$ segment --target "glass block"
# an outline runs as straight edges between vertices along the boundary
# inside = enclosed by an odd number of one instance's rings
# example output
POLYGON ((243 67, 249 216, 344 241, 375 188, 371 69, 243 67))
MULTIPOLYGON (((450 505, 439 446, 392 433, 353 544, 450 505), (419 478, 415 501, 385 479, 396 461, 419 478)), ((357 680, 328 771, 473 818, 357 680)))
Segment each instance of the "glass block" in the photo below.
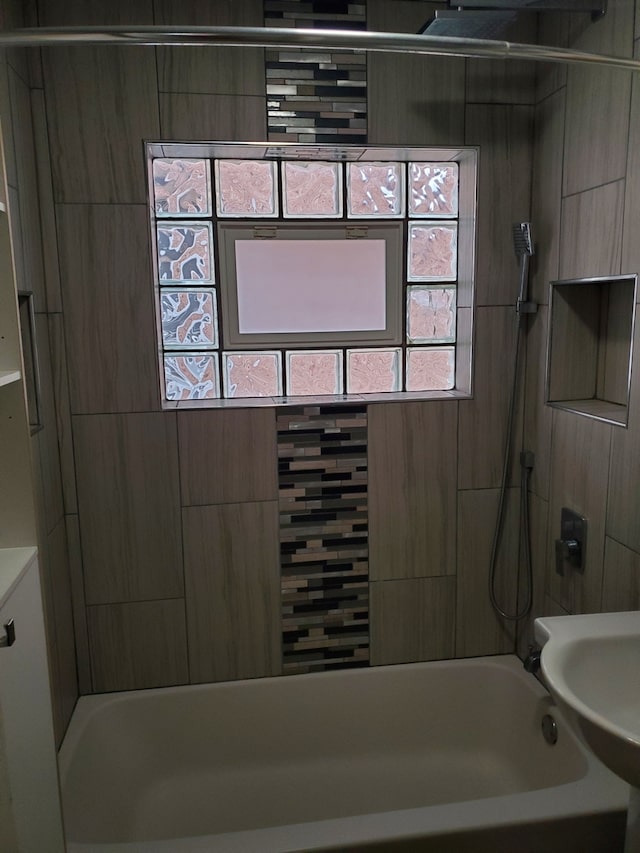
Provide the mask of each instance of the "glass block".
POLYGON ((287 394, 291 396, 314 395, 326 395, 341 394, 343 389, 342 370, 342 352, 338 350, 316 351, 291 351, 286 353, 287 375, 287 394))
POLYGON ((409 223, 408 264, 408 281, 451 281, 456 279, 457 273, 457 225, 449 223, 423 222, 409 223))
POLYGON ((400 359, 401 349, 373 349, 347 350, 347 393, 374 393, 399 391, 401 384, 401 364, 400 359))
POLYGON ((209 162, 203 159, 154 159, 152 167, 156 216, 207 216, 211 214, 211 194, 209 162))
POLYGON ((282 359, 282 353, 274 351, 257 351, 253 352, 224 352, 224 380, 225 398, 278 396, 282 395, 281 365, 282 359))
POLYGON ((218 370, 218 355, 214 353, 191 353, 183 355, 172 354, 164 356, 164 363, 166 398, 171 401, 188 400, 211 399, 220 397, 218 370))
POLYGON ((276 174, 277 164, 272 161, 238 160, 215 160, 216 192, 216 203, 218 215, 222 217, 274 217, 278 215, 276 174))
POLYGON ((449 288, 421 286, 410 286, 407 290, 407 341, 414 343, 446 343, 455 341, 456 327, 456 288, 449 288))
POLYGON ((408 174, 408 204, 410 217, 435 217, 456 216, 458 212, 458 182, 459 176, 457 163, 428 163, 410 162, 408 174))
POLYGON ((188 289, 172 290, 162 289, 160 293, 162 334, 163 346, 168 349, 198 349, 217 348, 218 344, 216 293, 212 290, 200 290, 188 289))
POLYGON ((354 218, 401 218, 404 214, 404 171, 403 164, 390 162, 380 163, 348 163, 348 216, 354 218))
POLYGON ((341 217, 342 212, 342 168, 340 163, 308 162, 282 162, 283 196, 283 217, 292 218, 308 217, 321 218, 341 217))
POLYGON ((214 282, 213 245, 211 225, 207 223, 167 223, 157 224, 158 273, 160 281, 170 283, 195 282, 214 282))
POLYGON ((455 388, 455 347, 435 347, 433 348, 408 348, 406 352, 407 363, 406 368, 406 391, 415 391, 448 390, 455 388))

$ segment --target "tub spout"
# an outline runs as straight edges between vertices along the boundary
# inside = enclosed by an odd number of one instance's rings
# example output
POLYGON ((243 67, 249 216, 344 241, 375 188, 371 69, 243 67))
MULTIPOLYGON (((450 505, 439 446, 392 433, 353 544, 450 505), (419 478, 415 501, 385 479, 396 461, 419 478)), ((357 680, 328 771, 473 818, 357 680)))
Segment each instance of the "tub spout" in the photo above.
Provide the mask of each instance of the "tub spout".
POLYGON ((530 673, 535 674, 539 671, 541 658, 541 649, 534 646, 531 646, 528 654, 523 663, 525 670, 530 673))

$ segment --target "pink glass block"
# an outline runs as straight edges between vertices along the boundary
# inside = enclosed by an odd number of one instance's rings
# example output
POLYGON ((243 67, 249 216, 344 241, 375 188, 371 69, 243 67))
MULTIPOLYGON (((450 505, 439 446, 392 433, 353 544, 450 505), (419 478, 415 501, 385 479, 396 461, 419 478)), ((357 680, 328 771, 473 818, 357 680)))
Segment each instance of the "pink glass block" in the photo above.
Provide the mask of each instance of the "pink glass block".
POLYGON ((401 217, 404 212, 404 173, 402 164, 390 162, 386 163, 348 163, 348 216, 360 218, 381 217, 401 217))
POLYGON ((157 216, 188 216, 209 215, 212 211, 208 160, 174 159, 154 159, 152 168, 154 189, 155 211, 157 216))
POLYGON ((408 269, 408 280, 413 281, 448 281, 455 280, 457 273, 457 225, 451 224, 422 222, 409 224, 408 269))
POLYGON ((215 160, 217 212, 219 216, 236 217, 264 217, 277 216, 276 163, 269 161, 239 160, 215 160))
POLYGON ((171 401, 219 398, 218 359, 217 354, 205 353, 194 353, 186 355, 164 355, 164 362, 166 399, 171 401))
POLYGON ((407 348, 407 364, 406 391, 414 391, 449 390, 455 387, 455 349, 451 347, 443 347, 439 348, 407 348))
POLYGON ((225 363, 225 396, 230 398, 278 396, 282 394, 281 371, 281 352, 257 351, 255 352, 224 353, 225 363))
POLYGON ((409 215, 422 217, 439 216, 456 216, 458 211, 458 163, 427 163, 409 162, 408 193, 409 215))
POLYGON ((363 350, 347 350, 347 387, 348 393, 371 393, 392 392, 400 390, 400 349, 363 349, 363 350))
POLYGON ((309 162, 283 162, 283 205, 285 217, 337 217, 341 215, 342 207, 342 176, 341 165, 337 163, 309 162))
POLYGON ((163 346, 168 349, 176 348, 181 349, 193 348, 198 349, 217 348, 218 344, 216 300, 214 291, 210 290, 197 291, 188 289, 174 290, 163 289, 160 293, 163 346))
POLYGON ((158 271, 161 282, 209 282, 214 280, 214 270, 212 260, 212 247, 211 226, 207 223, 164 223, 157 225, 158 271))
POLYGON ((304 352, 287 352, 286 356, 287 368, 287 394, 291 396, 316 395, 330 395, 342 393, 342 353, 338 351, 306 351, 304 352))
POLYGON ((442 288, 413 286, 408 288, 407 295, 407 338, 410 342, 419 343, 442 343, 455 341, 456 311, 456 290, 452 288, 442 288))

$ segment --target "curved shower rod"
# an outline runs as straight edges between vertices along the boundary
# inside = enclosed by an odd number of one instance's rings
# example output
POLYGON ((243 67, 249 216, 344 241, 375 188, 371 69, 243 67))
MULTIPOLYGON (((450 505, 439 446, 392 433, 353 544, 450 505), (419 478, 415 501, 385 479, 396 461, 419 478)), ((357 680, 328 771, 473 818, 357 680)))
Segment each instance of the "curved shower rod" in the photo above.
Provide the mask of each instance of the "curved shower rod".
POLYGON ((334 51, 355 51, 452 56, 474 58, 495 58, 593 65, 640 72, 640 60, 616 56, 589 53, 564 48, 516 43, 505 41, 365 31, 251 27, 197 27, 131 26, 31 28, 0 33, 0 47, 30 47, 94 45, 213 46, 326 49, 334 51))

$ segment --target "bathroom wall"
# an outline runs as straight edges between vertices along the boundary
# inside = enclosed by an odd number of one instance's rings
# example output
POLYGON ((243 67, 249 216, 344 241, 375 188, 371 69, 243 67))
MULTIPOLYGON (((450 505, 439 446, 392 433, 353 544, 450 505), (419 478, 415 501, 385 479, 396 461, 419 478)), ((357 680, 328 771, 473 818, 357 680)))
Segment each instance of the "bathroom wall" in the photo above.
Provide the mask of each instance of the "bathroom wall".
MULTIPOLYGON (((638 609, 640 605, 640 520, 638 516, 640 472, 640 378, 637 326, 628 430, 543 405, 546 331, 548 322, 548 284, 550 280, 640 272, 637 231, 640 220, 640 80, 625 72, 573 66, 568 70, 559 66, 540 69, 537 88, 533 207, 537 249, 533 274, 535 297, 542 305, 529 330, 525 416, 525 441, 537 452, 531 491, 536 588, 535 615, 638 609), (574 572, 563 578, 555 572, 554 541, 560 534, 560 511, 564 505, 576 510, 589 520, 585 575, 574 572)), ((603 53, 640 57, 640 7, 631 0, 614 0, 602 21, 591 24, 579 16, 549 20, 539 37, 546 43, 603 53)), ((521 649, 531 640, 531 626, 521 634, 521 649)))
MULTIPOLYGON (((159 396, 142 144, 143 139, 264 139, 267 132, 263 51, 130 48, 43 49, 42 74, 32 77, 34 118, 47 120, 34 128, 43 165, 52 164, 52 189, 40 186, 42 220, 56 225, 57 246, 45 240, 46 268, 53 277, 48 317, 56 389, 62 498, 72 557, 73 613, 80 693, 279 673, 282 669, 276 437, 276 413, 269 408, 217 411, 161 412, 159 396)), ((480 145, 479 229, 474 400, 373 404, 368 407, 368 479, 371 660, 373 664, 513 650, 513 634, 498 623, 486 602, 487 566, 497 498, 511 365, 517 271, 511 240, 511 222, 529 218, 535 93, 531 68, 490 62, 373 55, 368 58, 368 132, 371 143, 480 145)), ((139 23, 263 25, 262 0, 238 3, 135 0, 107 3, 42 0, 37 9, 40 26, 139 23)), ((368 28, 415 32, 429 13, 425 6, 405 0, 368 0, 368 28)), ((499 569, 499 596, 511 607, 517 594, 513 569, 518 535, 506 533, 499 569)), ((518 495, 516 471, 509 492, 508 516, 513 519, 518 495)))

